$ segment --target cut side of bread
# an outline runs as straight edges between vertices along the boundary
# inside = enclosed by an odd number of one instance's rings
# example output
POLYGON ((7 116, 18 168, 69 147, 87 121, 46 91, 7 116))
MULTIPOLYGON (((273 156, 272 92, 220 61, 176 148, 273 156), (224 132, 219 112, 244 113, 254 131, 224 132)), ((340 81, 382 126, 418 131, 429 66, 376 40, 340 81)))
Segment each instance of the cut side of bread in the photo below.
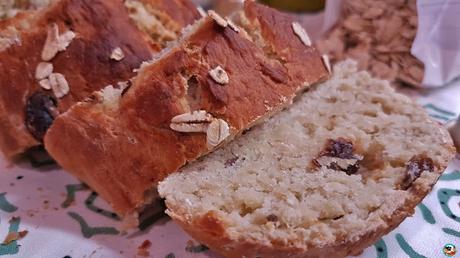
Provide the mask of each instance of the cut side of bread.
POLYGON ((311 89, 297 100, 292 107, 253 129, 223 148, 167 177, 158 188, 161 197, 165 198, 168 214, 193 237, 213 250, 227 257, 341 257, 357 254, 394 228, 414 212, 414 208, 430 191, 454 154, 451 138, 445 129, 430 119, 423 109, 404 96, 395 92, 386 81, 371 78, 367 72, 357 72, 356 62, 346 61, 335 66, 333 77, 326 82, 311 89))
POLYGON ((150 60, 154 54, 161 50, 168 40, 173 40, 180 29, 200 17, 194 6, 186 0, 144 0, 140 1, 102 0, 60 0, 39 11, 22 12, 13 18, 0 21, 0 149, 10 161, 31 147, 41 144, 43 137, 54 118, 77 102, 86 98, 94 92, 109 85, 127 81, 135 75, 134 69, 138 68, 143 61, 150 60), (144 22, 142 17, 135 19, 136 11, 130 8, 134 4, 147 13, 151 12, 151 19, 157 19, 158 26, 146 28, 144 32, 139 29, 144 22), (164 23, 163 28, 157 27, 164 23), (173 20, 177 16, 179 20, 173 20))
POLYGON ((212 12, 192 26, 187 28, 181 38, 148 63, 144 64, 128 89, 124 90, 109 86, 89 100, 78 104, 57 119, 45 137, 45 147, 62 167, 89 185, 114 207, 115 211, 126 219, 136 218, 155 197, 157 182, 186 164, 210 152, 228 142, 248 128, 290 104, 295 96, 311 85, 328 77, 328 72, 319 54, 313 47, 304 45, 292 28, 292 20, 283 14, 248 0, 244 11, 260 9, 264 15, 259 18, 267 21, 260 28, 270 32, 275 29, 287 42, 280 44, 261 34, 266 43, 273 48, 269 51, 253 41, 246 31, 212 12))

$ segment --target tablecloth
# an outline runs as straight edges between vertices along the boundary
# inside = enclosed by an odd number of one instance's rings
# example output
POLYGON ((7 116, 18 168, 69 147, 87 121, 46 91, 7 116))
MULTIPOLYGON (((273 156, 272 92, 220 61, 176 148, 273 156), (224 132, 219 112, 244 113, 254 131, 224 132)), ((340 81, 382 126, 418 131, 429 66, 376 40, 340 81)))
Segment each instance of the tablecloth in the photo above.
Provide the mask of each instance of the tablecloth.
MULTIPOLYGON (((146 226, 144 230, 123 234, 117 228, 121 223, 104 201, 74 178, 56 166, 34 168, 26 161, 10 166, 0 156, 0 242, 10 232, 28 232, 25 237, 5 245, 0 245, 0 257, 55 258, 68 257, 139 257, 144 254, 155 258, 192 257, 219 257, 200 244, 195 242, 174 223, 165 216, 146 226), (143 243, 145 248, 138 249, 143 243)), ((460 248, 460 154, 451 163, 432 191, 416 209, 414 216, 406 219, 399 227, 365 250, 359 257, 397 258, 402 257, 418 258, 423 257, 444 257, 443 248, 446 244, 453 244, 460 248)), ((410 95, 423 105, 432 117, 442 123, 455 119, 460 112, 460 81, 456 81, 441 89, 431 90, 409 91, 410 95)))

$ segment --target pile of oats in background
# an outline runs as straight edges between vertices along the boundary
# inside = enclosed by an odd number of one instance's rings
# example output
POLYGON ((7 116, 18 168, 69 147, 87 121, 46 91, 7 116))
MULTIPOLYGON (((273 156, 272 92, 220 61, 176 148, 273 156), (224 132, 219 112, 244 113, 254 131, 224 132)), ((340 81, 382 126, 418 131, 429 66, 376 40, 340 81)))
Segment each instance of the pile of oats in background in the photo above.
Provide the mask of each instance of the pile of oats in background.
POLYGON ((14 17, 17 13, 19 11, 24 10, 37 9, 42 8, 48 6, 51 2, 53 0, 0 0, 0 20, 6 18, 14 17))
POLYGON ((417 13, 416 0, 388 0, 384 1, 366 0, 345 0, 343 4, 343 12, 341 20, 336 25, 324 38, 317 42, 319 50, 330 56, 332 63, 348 58, 352 58, 358 61, 360 69, 368 70, 374 75, 380 78, 389 80, 395 87, 407 85, 419 86, 423 78, 424 72, 423 64, 410 54, 410 50, 417 31, 417 13))

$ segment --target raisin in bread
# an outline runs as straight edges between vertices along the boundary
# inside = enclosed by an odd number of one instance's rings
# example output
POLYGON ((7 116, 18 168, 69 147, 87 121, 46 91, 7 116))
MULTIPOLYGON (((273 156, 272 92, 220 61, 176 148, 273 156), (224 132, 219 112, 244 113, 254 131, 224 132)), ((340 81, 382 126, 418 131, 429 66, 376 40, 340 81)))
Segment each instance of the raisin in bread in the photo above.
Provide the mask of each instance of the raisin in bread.
POLYGON ((117 213, 135 224, 139 213, 146 212, 156 193, 157 182, 184 165, 224 144, 263 118, 274 113, 290 103, 297 94, 312 84, 328 77, 328 72, 319 54, 314 48, 303 43, 292 27, 293 22, 286 15, 248 0, 245 9, 248 15, 258 9, 261 16, 256 18, 261 37, 258 42, 265 41, 262 47, 242 28, 212 12, 187 30, 182 38, 148 64, 144 65, 134 79, 130 88, 124 91, 111 86, 96 94, 93 99, 80 103, 58 118, 49 130, 45 138, 45 147, 62 167, 90 186, 112 205, 117 213), (282 41, 271 39, 274 32, 278 33, 282 41))
POLYGON ((143 61, 150 60, 154 54, 162 49, 166 41, 174 39, 171 35, 175 35, 179 30, 199 17, 195 7, 186 0, 142 0, 137 1, 105 0, 63 0, 55 2, 48 7, 38 11, 22 13, 16 17, 0 21, 0 149, 8 159, 13 159, 29 148, 41 144, 43 137, 54 118, 77 102, 110 84, 127 81, 136 74, 132 70, 138 68, 143 61), (164 24, 162 28, 156 27, 143 28, 138 12, 151 13, 150 20, 158 19, 157 24, 164 24), (168 37, 150 37, 154 34, 159 36, 167 33, 168 37))
POLYGON ((167 213, 194 238, 219 253, 227 257, 342 257, 358 253, 395 227, 414 212, 415 206, 427 195, 453 156, 452 142, 446 130, 430 119, 423 109, 404 96, 395 92, 386 81, 371 78, 367 72, 358 72, 354 62, 347 61, 337 65, 334 70, 333 78, 306 93, 289 109, 274 117, 264 124, 255 128, 225 147, 167 177, 158 187, 160 195, 166 199, 167 213))

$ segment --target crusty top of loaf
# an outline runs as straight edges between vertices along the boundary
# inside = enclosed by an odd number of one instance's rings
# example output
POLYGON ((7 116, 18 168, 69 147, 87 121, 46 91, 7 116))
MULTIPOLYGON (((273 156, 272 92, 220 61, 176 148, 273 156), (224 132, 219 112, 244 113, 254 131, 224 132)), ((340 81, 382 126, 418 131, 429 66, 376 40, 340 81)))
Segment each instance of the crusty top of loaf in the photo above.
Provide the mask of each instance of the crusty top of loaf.
MULTIPOLYGON (((53 95, 51 91, 46 91, 42 89, 35 78, 35 69, 41 61, 41 54, 47 35, 48 27, 54 23, 58 25, 61 34, 67 31, 72 31, 77 35, 65 50, 57 54, 51 61, 54 67, 53 72, 63 74, 70 87, 70 92, 62 98, 56 99, 57 109, 62 113, 75 103, 87 97, 93 92, 111 84, 125 81, 136 75, 133 71, 144 61, 151 59, 153 53, 161 49, 162 42, 158 39, 150 38, 148 34, 141 32, 130 18, 124 1, 90 0, 75 1, 71 0, 58 1, 42 11, 32 14, 21 13, 19 17, 1 22, 0 35, 8 45, 0 53, 1 62, 0 67, 0 120, 0 148, 9 159, 30 147, 39 144, 40 139, 34 138, 25 127, 25 116, 26 104, 29 97, 37 92, 53 95), (114 60, 111 56, 112 51, 119 47, 123 52, 124 57, 120 60, 114 60)), ((186 0, 166 1, 143 0, 142 3, 148 4, 150 10, 156 10, 163 20, 173 22, 169 15, 181 17, 174 25, 178 27, 191 22, 198 16, 194 7, 186 0), (171 13, 171 8, 177 9, 175 13, 171 13)), ((2 38, 0 38, 0 49, 2 45, 2 38)))
MULTIPOLYGON (((132 213, 146 202, 144 192, 155 187, 158 181, 187 163, 211 151, 207 144, 205 133, 187 133, 171 130, 170 125, 172 117, 192 111, 204 110, 215 118, 224 120, 229 125, 230 133, 229 140, 264 117, 273 113, 291 102, 295 95, 309 85, 326 78, 328 74, 316 49, 302 44, 292 30, 292 22, 282 22, 286 17, 271 9, 265 15, 274 17, 267 26, 290 35, 279 35, 291 41, 283 51, 288 52, 294 51, 302 57, 279 56, 257 45, 242 32, 237 32, 229 26, 223 27, 209 17, 202 19, 174 46, 156 58, 152 64, 143 66, 130 87, 115 105, 97 101, 80 103, 57 119, 45 138, 45 147, 64 168, 87 183, 113 205, 116 211, 122 215, 132 213), (210 71, 219 65, 229 77, 228 83, 218 83, 210 75, 210 71), (306 69, 288 69, 302 66, 306 69)), ((269 38, 264 39, 270 44, 269 38)))
POLYGON ((426 195, 446 167, 454 152, 449 134, 438 124, 430 119, 427 113, 405 96, 394 92, 387 82, 371 78, 367 72, 357 72, 356 63, 349 61, 335 66, 333 78, 306 93, 289 109, 279 114, 260 126, 255 127, 237 140, 199 161, 189 165, 159 184, 160 195, 166 199, 167 213, 179 222, 193 237, 228 257, 343 257, 353 252, 358 252, 400 223, 426 195))

